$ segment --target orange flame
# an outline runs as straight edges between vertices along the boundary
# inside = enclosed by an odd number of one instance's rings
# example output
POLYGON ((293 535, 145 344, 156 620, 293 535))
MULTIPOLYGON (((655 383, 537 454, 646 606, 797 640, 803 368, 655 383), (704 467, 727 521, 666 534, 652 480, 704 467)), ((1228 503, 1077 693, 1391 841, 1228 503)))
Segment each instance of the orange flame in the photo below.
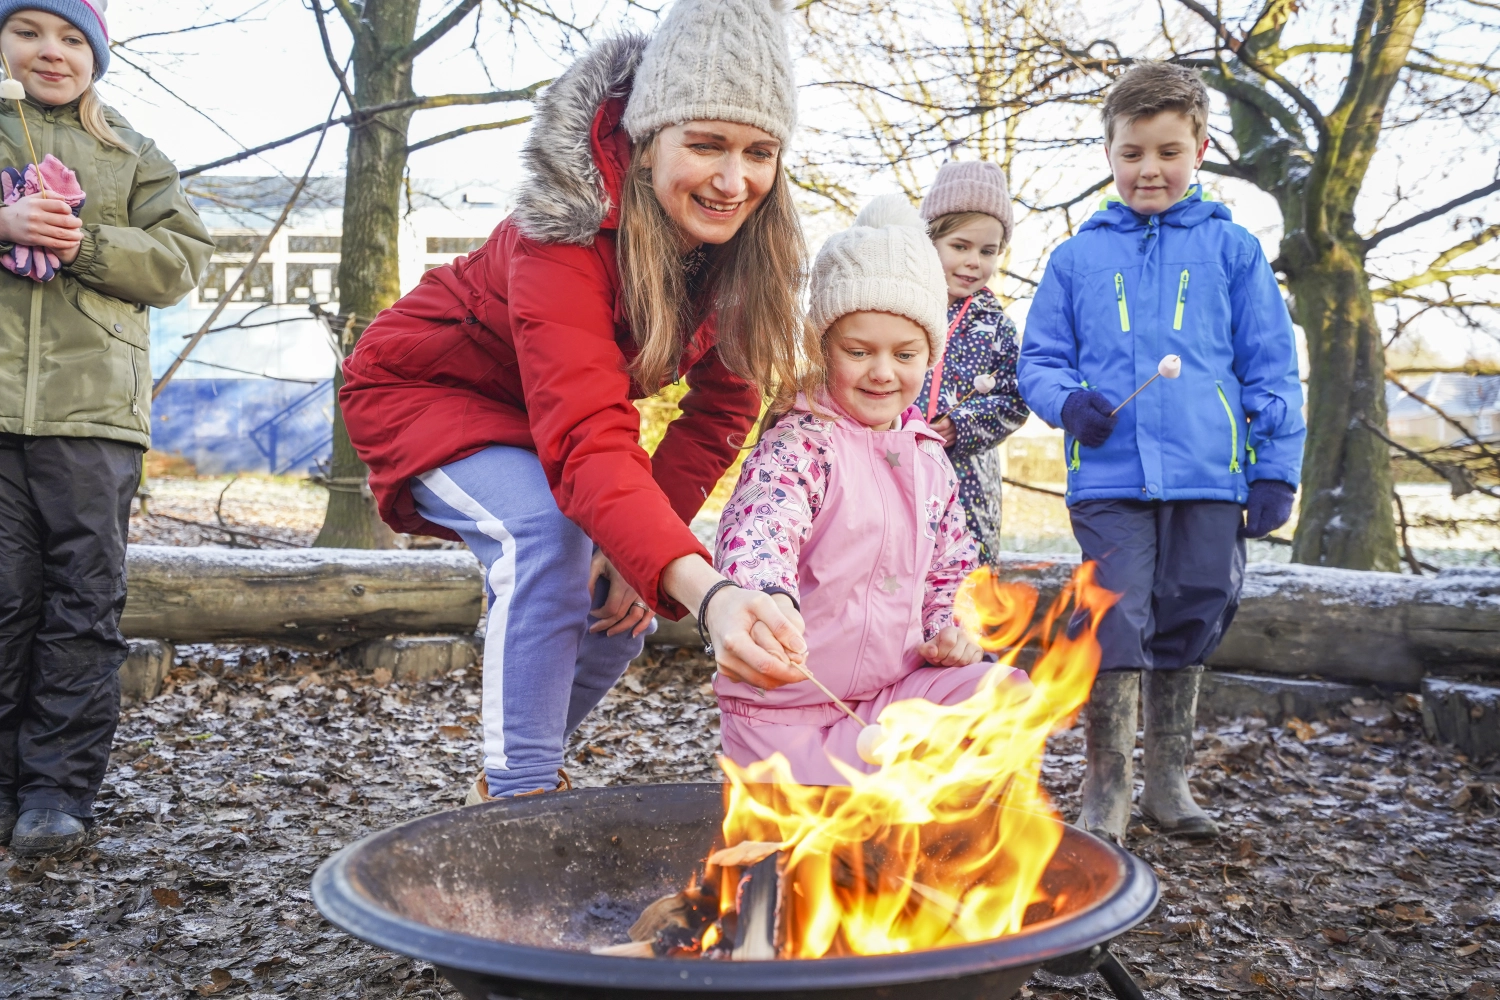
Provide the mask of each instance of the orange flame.
MULTIPOLYGON (((1093 564, 1083 564, 1039 624, 1030 625, 1038 597, 1032 587, 998 580, 987 566, 970 575, 956 596, 955 618, 1001 660, 970 700, 951 707, 914 699, 892 704, 882 712, 884 766, 871 775, 838 764, 850 786, 829 788, 796 785, 782 755, 742 768, 720 758, 728 779, 723 829, 726 846, 748 841, 775 842, 784 853, 785 958, 896 953, 989 939, 1020 930, 1033 903, 1059 903, 1038 892, 1041 876, 1062 838, 1057 813, 1039 782, 1046 737, 1069 724, 1088 698, 1099 660, 1096 626, 1116 596, 1094 584, 1093 564), (1032 642, 1040 648, 1028 685, 1008 681, 1009 668, 1032 642)), ((726 871, 721 886, 734 886, 735 871, 726 871)))

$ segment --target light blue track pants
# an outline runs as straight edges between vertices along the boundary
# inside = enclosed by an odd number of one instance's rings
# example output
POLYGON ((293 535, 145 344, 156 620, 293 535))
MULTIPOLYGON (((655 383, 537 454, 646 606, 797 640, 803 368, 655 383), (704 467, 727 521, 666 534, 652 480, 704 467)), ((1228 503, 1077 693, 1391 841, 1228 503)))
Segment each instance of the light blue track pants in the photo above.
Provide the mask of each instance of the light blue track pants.
POLYGON ((537 455, 525 449, 493 445, 472 456, 421 475, 412 481, 412 492, 422 517, 457 532, 485 566, 488 609, 483 662, 483 721, 485 766, 491 795, 500 797, 557 785, 566 739, 642 651, 643 638, 588 633, 590 608, 603 603, 609 587, 602 577, 592 603, 587 587, 593 545, 583 531, 558 510, 537 455))

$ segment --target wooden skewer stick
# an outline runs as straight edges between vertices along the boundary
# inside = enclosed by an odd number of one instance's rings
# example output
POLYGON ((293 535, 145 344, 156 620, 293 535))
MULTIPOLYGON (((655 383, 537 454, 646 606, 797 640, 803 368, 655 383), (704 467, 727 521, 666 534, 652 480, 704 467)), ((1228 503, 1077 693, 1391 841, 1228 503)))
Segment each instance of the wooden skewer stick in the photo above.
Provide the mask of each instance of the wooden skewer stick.
MULTIPOLYGON (((46 198, 47 194, 45 184, 40 167, 40 161, 37 157, 35 149, 24 112, 23 101, 17 100, 17 110, 21 121, 33 162, 36 166, 37 180, 41 194, 46 198)), ((0 63, 3 63, 5 74, 8 78, 14 79, 6 58, 0 52, 0 63)))
POLYGON ((1161 377, 1160 373, 1154 375, 1144 383, 1112 411, 1110 415, 1114 416, 1137 395, 1158 378, 1161 377))
POLYGON ((829 698, 852 719, 857 722, 863 727, 867 726, 864 720, 842 700, 835 695, 814 676, 803 663, 795 663, 799 670, 824 694, 829 698))

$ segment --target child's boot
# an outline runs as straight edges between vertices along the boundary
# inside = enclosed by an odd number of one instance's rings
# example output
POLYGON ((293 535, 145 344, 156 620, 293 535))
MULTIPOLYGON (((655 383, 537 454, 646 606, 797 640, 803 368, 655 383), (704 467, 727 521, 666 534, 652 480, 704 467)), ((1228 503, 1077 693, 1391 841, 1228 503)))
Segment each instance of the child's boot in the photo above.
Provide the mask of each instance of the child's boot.
POLYGON ((1191 755, 1197 696, 1203 667, 1199 665, 1176 670, 1148 671, 1143 686, 1145 723, 1144 750, 1144 785, 1140 803, 1142 813, 1154 821, 1163 832, 1186 837, 1213 837, 1219 834, 1218 826, 1193 799, 1187 781, 1186 766, 1191 755))
POLYGON ((1119 842, 1123 841, 1130 814, 1132 787, 1132 758, 1135 745, 1140 672, 1136 670, 1115 670, 1098 673, 1087 709, 1086 736, 1086 772, 1082 793, 1083 802, 1078 825, 1088 832, 1119 842))

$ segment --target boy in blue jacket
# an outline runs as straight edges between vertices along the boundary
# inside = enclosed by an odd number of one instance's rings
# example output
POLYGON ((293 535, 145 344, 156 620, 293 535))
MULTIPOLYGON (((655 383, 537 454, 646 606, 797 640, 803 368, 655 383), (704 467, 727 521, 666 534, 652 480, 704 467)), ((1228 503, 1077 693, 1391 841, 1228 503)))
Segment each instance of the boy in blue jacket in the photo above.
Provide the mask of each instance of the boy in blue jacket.
POLYGON ((1256 238, 1191 182, 1207 148, 1208 93, 1195 73, 1170 64, 1148 63, 1131 68, 1111 89, 1103 110, 1107 152, 1119 200, 1111 199, 1053 254, 1029 312, 1018 377, 1025 403, 1048 423, 1065 429, 1070 517, 1085 559, 1096 561, 1100 585, 1122 595, 1100 625, 1101 662, 1087 715, 1087 764, 1080 826, 1120 841, 1129 821, 1138 693, 1145 694, 1145 748, 1141 812, 1166 832, 1189 836, 1216 836, 1218 827, 1193 800, 1186 780, 1201 664, 1218 644, 1238 605, 1245 562, 1244 537, 1261 537, 1287 522, 1299 478, 1305 429, 1292 324, 1272 271, 1256 238), (1116 407, 1157 371, 1158 362, 1169 353, 1181 356, 1181 377, 1158 380, 1115 414, 1116 407))

